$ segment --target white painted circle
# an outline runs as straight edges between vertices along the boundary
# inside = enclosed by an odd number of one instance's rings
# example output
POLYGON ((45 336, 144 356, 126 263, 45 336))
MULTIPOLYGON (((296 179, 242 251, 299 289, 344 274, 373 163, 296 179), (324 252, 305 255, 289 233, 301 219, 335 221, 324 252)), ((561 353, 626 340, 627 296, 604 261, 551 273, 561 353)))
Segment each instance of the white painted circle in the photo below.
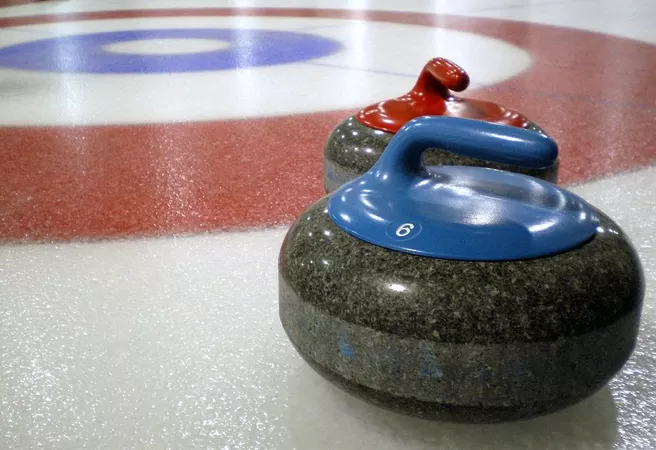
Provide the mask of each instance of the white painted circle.
POLYGON ((120 42, 104 46, 101 48, 107 52, 125 54, 162 55, 184 54, 209 52, 226 49, 232 46, 230 42, 210 39, 188 38, 183 39, 171 38, 160 38, 158 39, 144 39, 120 42))
MULTIPOLYGON (((357 108, 385 99, 402 95, 412 87, 418 74, 429 59, 440 56, 453 60, 468 72, 472 81, 470 89, 501 82, 528 69, 533 59, 525 50, 506 42, 467 32, 412 25, 337 19, 256 17, 251 16, 199 17, 143 18, 53 23, 0 29, 0 41, 3 46, 58 36, 126 30, 201 28, 228 28, 286 30, 312 34, 338 40, 344 49, 333 55, 299 63, 231 70, 168 74, 67 74, 8 69, 0 69, 0 84, 13 86, 12 95, 0 96, 0 125, 78 125, 187 122, 266 117, 357 108)), ((156 51, 157 45, 131 44, 134 52, 156 51)))

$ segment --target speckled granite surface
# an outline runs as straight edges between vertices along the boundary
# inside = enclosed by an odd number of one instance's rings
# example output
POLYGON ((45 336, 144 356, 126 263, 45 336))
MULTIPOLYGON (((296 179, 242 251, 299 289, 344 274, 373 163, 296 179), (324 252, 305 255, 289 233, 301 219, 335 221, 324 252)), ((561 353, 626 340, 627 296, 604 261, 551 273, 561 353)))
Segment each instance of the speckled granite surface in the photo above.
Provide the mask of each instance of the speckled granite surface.
MULTIPOLYGON (((354 116, 350 116, 341 122, 331 133, 324 147, 324 187, 327 192, 332 192, 345 182, 355 178, 367 171, 376 163, 394 135, 380 130, 374 130, 360 123, 354 116)), ((530 169, 504 164, 499 164, 459 155, 451 152, 439 149, 431 149, 425 153, 424 161, 427 166, 446 165, 461 165, 487 167, 515 172, 533 176, 555 183, 558 179, 559 160, 550 168, 540 169, 530 169)), ((533 123, 531 129, 546 134, 543 130, 533 123)))
POLYGON ((280 253, 280 313, 283 326, 297 349, 315 368, 349 390, 375 402, 409 414, 460 421, 486 422, 527 417, 552 411, 581 400, 601 388, 629 357, 635 345, 644 289, 642 269, 635 252, 620 228, 600 212, 602 232, 582 247, 553 257, 522 261, 496 262, 447 261, 394 252, 356 240, 336 226, 326 213, 327 196, 313 206, 290 228, 280 253))

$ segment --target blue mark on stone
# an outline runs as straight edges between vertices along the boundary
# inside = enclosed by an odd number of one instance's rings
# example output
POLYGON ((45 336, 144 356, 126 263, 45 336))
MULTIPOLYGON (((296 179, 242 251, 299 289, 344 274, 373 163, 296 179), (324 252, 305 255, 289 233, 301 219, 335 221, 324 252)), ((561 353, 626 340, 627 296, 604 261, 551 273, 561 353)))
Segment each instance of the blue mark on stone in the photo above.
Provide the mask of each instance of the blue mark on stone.
POLYGON ((325 37, 290 31, 246 29, 195 29, 164 29, 117 31, 55 37, 27 42, 0 48, 0 67, 28 70, 67 73, 175 73, 228 70, 303 62, 337 53, 343 48, 339 42, 325 37), (103 47, 116 43, 152 39, 210 39, 228 43, 227 48, 197 52, 169 54, 132 54, 107 52, 103 47))
POLYGON ((528 369, 528 365, 526 361, 519 359, 513 362, 512 366, 512 370, 513 374, 519 376, 523 376, 527 374, 529 370, 528 369))
POLYGON ((334 181, 335 179, 335 172, 333 168, 332 167, 328 167, 327 172, 327 177, 329 181, 334 181))
POLYGON ((440 367, 436 366, 428 365, 430 366, 422 367, 420 372, 421 376, 429 377, 434 378, 440 379, 443 377, 443 373, 440 367))
POLYGON ((424 349, 419 359, 419 374, 424 377, 428 377, 437 379, 441 379, 443 376, 443 368, 438 362, 433 352, 428 349, 424 349))
POLYGON ((341 336, 339 338, 339 350, 341 355, 349 359, 355 359, 355 351, 351 345, 347 343, 345 337, 341 336))
POLYGON ((490 382, 492 378, 492 368, 486 365, 481 367, 480 374, 481 380, 486 383, 490 382))
POLYGON ((391 355, 391 356, 388 360, 388 373, 394 376, 402 376, 402 364, 400 358, 396 357, 396 355, 391 355))

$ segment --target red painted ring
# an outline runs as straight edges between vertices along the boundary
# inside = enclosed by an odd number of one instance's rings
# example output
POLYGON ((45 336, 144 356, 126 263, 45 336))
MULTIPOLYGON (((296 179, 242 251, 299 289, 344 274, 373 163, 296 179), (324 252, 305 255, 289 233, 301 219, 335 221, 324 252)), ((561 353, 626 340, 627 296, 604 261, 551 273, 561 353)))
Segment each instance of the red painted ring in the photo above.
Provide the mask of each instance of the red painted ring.
MULTIPOLYGON (((0 190, 0 238, 4 241, 90 239, 153 235, 262 227, 289 223, 306 207, 323 194, 321 182, 321 147, 334 125, 352 111, 335 112, 261 119, 182 124, 70 127, 0 127, 0 179, 4 180, 0 190), (162 189, 164 175, 168 191, 162 189)), ((535 61, 532 68, 499 85, 469 92, 469 97, 489 100, 517 109, 545 128, 559 143, 561 150, 561 183, 573 183, 646 165, 656 161, 656 136, 650 131, 656 112, 656 86, 649 78, 656 69, 656 46, 610 35, 544 25, 489 19, 397 12, 259 8, 255 9, 205 9, 110 11, 0 19, 0 27, 64 21, 179 16, 226 16, 237 15, 353 19, 432 26, 470 32, 505 41, 530 51, 535 61)))

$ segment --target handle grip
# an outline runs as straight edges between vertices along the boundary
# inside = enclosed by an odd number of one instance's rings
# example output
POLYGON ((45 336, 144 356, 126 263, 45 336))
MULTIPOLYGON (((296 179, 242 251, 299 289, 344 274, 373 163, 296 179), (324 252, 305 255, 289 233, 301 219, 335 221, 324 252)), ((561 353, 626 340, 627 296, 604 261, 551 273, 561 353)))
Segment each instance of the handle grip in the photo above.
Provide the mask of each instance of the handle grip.
POLYGON ((469 118, 499 123, 520 128, 526 128, 529 124, 528 119, 517 112, 492 102, 457 97, 452 93, 464 91, 469 85, 470 81, 469 75, 461 67, 445 58, 438 57, 430 60, 423 68, 412 90, 402 96, 373 104, 359 111, 356 116, 359 122, 371 128, 391 133, 396 133, 409 121, 418 117, 430 115, 469 118))
POLYGON ((404 176, 417 176, 425 172, 422 155, 427 149, 438 148, 461 155, 501 164, 506 164, 535 169, 549 167, 556 161, 558 154, 558 147, 555 141, 549 137, 535 131, 471 119, 437 116, 424 116, 412 120, 403 126, 390 142, 376 165, 374 170, 380 174, 388 174, 383 179, 393 178, 395 173, 404 176))
POLYGON ((445 100, 450 97, 449 89, 458 92, 464 91, 469 86, 470 80, 469 76, 462 67, 444 58, 438 57, 430 60, 424 67, 413 90, 414 94, 430 95, 434 92, 445 100))

